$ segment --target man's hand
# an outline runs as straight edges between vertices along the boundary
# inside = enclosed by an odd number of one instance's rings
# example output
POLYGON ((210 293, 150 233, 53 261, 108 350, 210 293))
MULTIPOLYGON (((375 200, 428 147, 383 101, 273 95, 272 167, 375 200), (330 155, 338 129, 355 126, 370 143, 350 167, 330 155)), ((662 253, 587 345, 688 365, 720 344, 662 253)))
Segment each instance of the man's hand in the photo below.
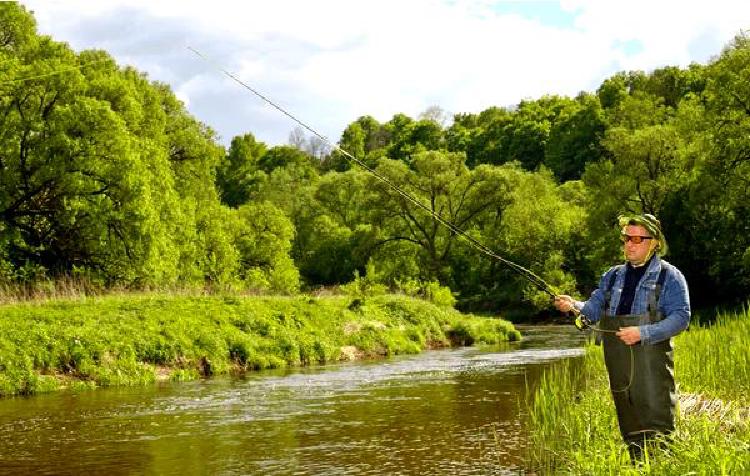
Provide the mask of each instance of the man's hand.
POLYGON ((571 311, 574 307, 574 301, 572 297, 567 295, 559 295, 554 298, 554 305, 559 311, 563 312, 567 312, 571 311))
POLYGON ((621 327, 617 333, 616 331, 616 336, 620 338, 626 345, 633 345, 638 343, 641 339, 639 327, 633 326, 628 327, 621 327))

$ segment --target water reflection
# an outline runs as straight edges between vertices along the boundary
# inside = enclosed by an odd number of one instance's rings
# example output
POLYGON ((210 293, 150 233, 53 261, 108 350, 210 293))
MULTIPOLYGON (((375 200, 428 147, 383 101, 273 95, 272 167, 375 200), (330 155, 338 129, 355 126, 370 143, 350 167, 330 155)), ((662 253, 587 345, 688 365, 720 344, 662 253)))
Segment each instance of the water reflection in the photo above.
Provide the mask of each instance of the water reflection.
POLYGON ((580 354, 581 335, 569 327, 523 328, 526 338, 521 342, 488 349, 466 348, 431 352, 381 361, 310 368, 292 372, 258 373, 239 380, 218 379, 182 384, 49 395, 0 401, 0 471, 4 474, 291 474, 308 475, 401 474, 517 474, 522 467, 525 438, 518 407, 527 385, 534 385, 547 361, 580 354))

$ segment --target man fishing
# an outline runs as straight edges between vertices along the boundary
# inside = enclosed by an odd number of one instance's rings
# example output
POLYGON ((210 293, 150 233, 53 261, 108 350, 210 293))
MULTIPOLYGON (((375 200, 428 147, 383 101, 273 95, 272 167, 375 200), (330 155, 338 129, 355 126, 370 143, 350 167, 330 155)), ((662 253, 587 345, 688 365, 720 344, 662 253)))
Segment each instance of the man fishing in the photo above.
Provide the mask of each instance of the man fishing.
POLYGON ((586 302, 577 301, 566 295, 555 296, 554 304, 559 311, 566 312, 576 309, 591 322, 599 322, 598 331, 603 342, 605 360, 621 433, 633 461, 642 460, 645 446, 654 442, 660 435, 667 436, 674 430, 675 384, 673 376, 672 337, 686 329, 690 319, 689 295, 686 280, 678 269, 661 258, 667 251, 667 244, 659 222, 652 214, 618 217, 624 256, 627 263, 610 268, 602 277, 597 288, 586 302))

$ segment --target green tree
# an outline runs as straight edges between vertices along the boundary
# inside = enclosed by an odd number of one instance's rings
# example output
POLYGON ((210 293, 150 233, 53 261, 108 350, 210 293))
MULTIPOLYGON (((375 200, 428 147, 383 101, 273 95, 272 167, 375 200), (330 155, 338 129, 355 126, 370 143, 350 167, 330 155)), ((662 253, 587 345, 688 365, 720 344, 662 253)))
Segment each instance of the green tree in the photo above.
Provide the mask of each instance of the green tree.
POLYGON ((700 66, 695 64, 686 70, 673 66, 669 66, 657 69, 650 73, 645 88, 647 92, 654 96, 661 98, 666 106, 676 108, 683 99, 690 93, 699 94, 705 86, 701 77, 702 74, 700 66))
POLYGON ((314 172, 316 165, 308 154, 294 147, 288 146, 275 146, 268 150, 259 158, 257 163, 258 169, 268 174, 272 173, 275 169, 293 166, 297 166, 309 169, 314 172))
MULTIPOLYGON (((111 83, 129 82, 137 91, 138 83, 127 71, 115 71, 111 62, 78 69, 79 59, 64 45, 44 38, 20 49, 23 67, 3 75, 2 114, 4 119, 0 144, 2 194, 0 198, 0 215, 4 223, 7 256, 16 264, 33 263, 55 274, 86 266, 101 271, 111 280, 133 280, 158 281, 175 277, 178 252, 168 243, 169 224, 159 217, 176 200, 167 177, 167 188, 152 179, 154 174, 170 175, 167 157, 151 142, 146 142, 128 129, 130 116, 137 116, 141 108, 136 101, 129 107, 116 110, 103 92, 101 71, 108 71, 111 83), (37 79, 12 82, 16 77, 37 79)), ((11 4, 1 8, 22 8, 11 4)))
POLYGON ((670 228, 677 230, 670 245, 676 260, 684 270, 692 289, 700 290, 694 297, 697 305, 713 304, 720 302, 742 302, 750 292, 750 205, 750 192, 748 188, 750 181, 750 99, 750 40, 746 34, 739 34, 704 71, 705 89, 700 96, 680 104, 680 119, 683 135, 690 139, 691 158, 696 162, 694 177, 679 196, 675 196, 665 211, 665 218, 670 228))
MULTIPOLYGON (((572 201, 565 200, 560 187, 556 184, 553 175, 547 170, 543 169, 536 173, 523 174, 513 188, 510 204, 505 208, 495 242, 498 249, 514 261, 526 267, 562 292, 572 292, 576 286, 576 269, 571 269, 568 259, 585 236, 581 226, 586 220, 586 209, 572 201)), ((549 308, 549 295, 526 280, 512 274, 505 268, 495 274, 495 280, 502 279, 498 287, 511 303, 521 300, 530 302, 539 310, 549 308)))
POLYGON ((496 107, 492 107, 483 111, 478 115, 467 115, 458 117, 447 133, 448 150, 465 151, 467 155, 467 164, 472 167, 484 163, 501 163, 506 161, 498 156, 503 149, 505 141, 505 129, 511 120, 512 113, 505 109, 496 107))
POLYGON ((597 98, 587 94, 582 94, 571 104, 562 110, 551 128, 545 148, 544 164, 552 170, 557 178, 562 181, 579 179, 583 172, 586 164, 596 162, 604 156, 604 150, 600 142, 606 128, 606 122, 605 115, 597 98))
MULTIPOLYGON (((466 167, 464 154, 432 151, 415 155, 410 166, 400 161, 382 160, 377 170, 395 184, 418 199, 433 213, 443 217, 461 229, 467 229, 484 214, 492 214, 504 195, 501 176, 493 167, 479 167, 471 171, 466 167)), ((429 214, 377 180, 372 187, 377 193, 371 207, 375 217, 383 226, 383 242, 406 242, 419 257, 423 280, 439 279, 442 284, 449 284, 451 277, 449 263, 452 250, 458 238, 429 214)))
POLYGON ((36 46, 37 41, 36 30, 36 22, 32 15, 21 5, 8 3, 0 6, 0 54, 8 59, 22 57, 25 50, 32 49, 36 46))
POLYGON ((446 149, 451 152, 463 152, 467 154, 467 164, 471 165, 469 151, 471 144, 476 142, 475 136, 480 132, 478 115, 474 114, 456 114, 451 125, 445 132, 446 149))
POLYGON ((315 201, 318 207, 316 212, 310 215, 312 219, 303 225, 305 236, 298 239, 300 247, 295 255, 298 259, 301 271, 310 284, 340 284, 350 281, 355 271, 363 274, 367 263, 377 246, 375 242, 380 227, 373 219, 370 209, 370 203, 374 201, 369 173, 357 168, 341 173, 331 172, 321 177, 315 192, 315 201))
POLYGON ((606 266, 618 258, 619 249, 611 244, 616 242, 616 231, 614 225, 617 215, 624 212, 639 213, 649 213, 661 216, 672 196, 680 192, 692 175, 694 164, 680 126, 674 117, 674 112, 649 96, 638 93, 625 99, 614 110, 620 124, 607 130, 602 141, 607 158, 587 165, 582 178, 588 188, 589 206, 588 225, 595 250, 590 258, 595 263, 594 268, 606 266))
POLYGON ((0 246, 0 271, 5 279, 24 279, 83 271, 106 282, 134 285, 170 284, 175 282, 228 281, 235 279, 236 253, 221 217, 225 215, 214 188, 215 168, 223 153, 211 129, 192 118, 166 85, 151 82, 134 68, 121 68, 103 51, 85 51, 77 55, 66 45, 35 34, 33 18, 17 3, 0 4, 0 34, 5 46, 0 49, 4 66, 0 72, 0 246))
MULTIPOLYGON (((338 146, 369 166, 374 167, 378 159, 386 154, 390 136, 389 131, 371 116, 362 116, 345 128, 338 146)), ((321 166, 323 170, 345 171, 350 169, 352 165, 346 157, 338 151, 334 150, 321 166)))
POLYGON ((234 244, 239 255, 240 269, 240 277, 251 287, 271 290, 276 292, 293 293, 299 290, 299 273, 289 254, 294 236, 294 226, 281 210, 269 203, 245 204, 235 211, 238 219, 234 223, 234 244))
POLYGON ((490 108, 479 115, 478 122, 479 130, 474 136, 474 141, 467 149, 467 162, 471 165, 486 163, 498 165, 517 160, 526 170, 534 170, 544 162, 546 146, 552 126, 562 111, 574 103, 570 99, 553 96, 546 96, 537 100, 529 101, 521 101, 516 109, 512 111, 496 108, 490 108))
POLYGON ((241 136, 237 136, 232 139, 228 153, 217 170, 216 182, 222 202, 232 207, 238 207, 249 200, 250 190, 255 180, 255 174, 259 168, 259 162, 267 150, 265 144, 257 141, 252 134, 248 133, 241 136))

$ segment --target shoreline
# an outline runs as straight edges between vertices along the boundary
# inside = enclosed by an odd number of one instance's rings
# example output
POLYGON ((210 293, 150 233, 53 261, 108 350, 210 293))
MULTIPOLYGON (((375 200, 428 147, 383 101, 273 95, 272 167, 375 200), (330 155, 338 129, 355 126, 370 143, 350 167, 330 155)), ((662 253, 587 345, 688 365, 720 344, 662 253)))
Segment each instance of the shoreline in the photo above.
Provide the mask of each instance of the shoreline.
POLYGON ((0 328, 0 396, 25 395, 68 389, 150 384, 165 380, 181 381, 216 375, 234 375, 263 369, 306 366, 332 362, 370 359, 399 354, 413 354, 429 349, 517 340, 521 335, 509 322, 495 318, 479 317, 402 295, 386 295, 355 299, 347 296, 221 296, 170 295, 154 294, 114 295, 0 305, 4 323, 0 328))

